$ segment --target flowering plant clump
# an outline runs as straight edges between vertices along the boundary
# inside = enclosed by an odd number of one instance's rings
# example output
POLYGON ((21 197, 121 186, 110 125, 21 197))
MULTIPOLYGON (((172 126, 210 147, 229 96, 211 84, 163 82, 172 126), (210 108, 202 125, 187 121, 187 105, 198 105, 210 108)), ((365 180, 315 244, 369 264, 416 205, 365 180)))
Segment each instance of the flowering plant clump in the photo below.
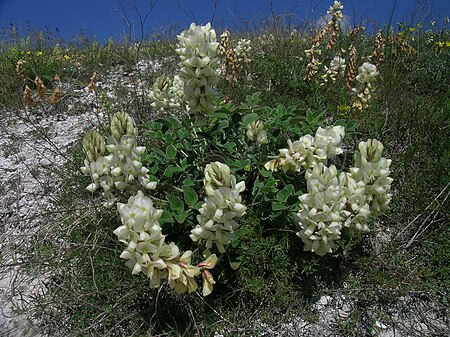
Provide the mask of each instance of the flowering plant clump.
POLYGON ((213 103, 215 95, 214 87, 218 82, 218 78, 217 69, 219 65, 219 60, 216 55, 219 43, 216 40, 216 34, 214 29, 212 29, 210 23, 204 26, 198 26, 193 22, 189 29, 177 36, 179 42, 176 51, 181 59, 180 66, 180 75, 184 81, 184 98, 193 112, 206 113, 211 113, 214 108, 213 103))
POLYGON ((209 252, 214 243, 220 253, 225 253, 225 246, 229 244, 232 238, 234 232, 239 226, 235 219, 243 216, 247 208, 242 203, 242 199, 240 195, 245 189, 245 182, 236 183, 236 177, 231 174, 228 166, 219 162, 209 163, 205 168, 205 178, 204 183, 207 196, 205 202, 199 210, 200 214, 196 217, 199 223, 192 231, 190 236, 193 241, 206 241, 206 247, 209 252))
POLYGON ((390 188, 393 179, 389 177, 389 168, 391 161, 381 156, 383 147, 379 141, 370 139, 366 142, 360 142, 359 147, 360 151, 355 152, 355 167, 350 168, 350 172, 341 172, 338 177, 335 165, 327 167, 321 163, 306 171, 305 178, 307 182, 307 193, 300 196, 301 210, 296 215, 297 224, 301 229, 297 234, 305 244, 304 250, 311 251, 319 255, 333 252, 335 241, 339 239, 342 231, 347 228, 350 235, 359 232, 365 233, 370 230, 367 224, 370 216, 378 215, 381 210, 386 210, 391 199, 390 188))
POLYGON ((214 254, 209 256, 207 260, 196 266, 191 264, 192 251, 187 251, 181 255, 178 246, 173 243, 167 244, 158 221, 163 211, 154 208, 152 200, 144 195, 140 190, 136 195, 130 197, 127 204, 118 203, 117 208, 120 214, 122 225, 113 231, 117 238, 127 246, 119 257, 127 260, 126 265, 131 269, 133 274, 144 273, 150 280, 150 286, 156 288, 160 286, 162 279, 167 279, 170 287, 178 293, 193 292, 199 288, 194 278, 202 273, 204 279, 203 296, 209 295, 215 282, 211 274, 207 269, 212 269, 218 260, 214 254))
POLYGON ((335 126, 324 129, 319 127, 314 138, 310 135, 303 136, 297 141, 287 140, 289 149, 280 149, 278 157, 266 163, 265 168, 271 171, 277 171, 280 167, 285 172, 289 171, 300 172, 304 168, 311 168, 320 163, 326 163, 328 159, 332 159, 337 155, 343 152, 340 146, 342 138, 345 134, 345 128, 342 126, 335 126))
MULTIPOLYGON (((196 113, 151 120, 144 123, 144 135, 151 145, 147 148, 137 145, 137 130, 134 120, 126 113, 117 113, 111 120, 111 135, 106 141, 95 131, 88 132, 83 141, 86 157, 82 171, 93 179, 87 190, 93 192, 101 187, 108 207, 121 197, 117 205, 121 223, 113 232, 125 246, 121 256, 133 274, 142 274, 148 277, 152 288, 158 288, 164 280, 177 293, 195 292, 198 288, 197 278, 203 277, 203 296, 210 294, 215 283, 211 270, 225 256, 233 269, 239 268, 241 259, 252 247, 254 236, 267 236, 273 228, 290 222, 292 213, 305 250, 321 256, 334 252, 341 238, 368 232, 370 219, 387 209, 391 198, 390 160, 382 157, 383 145, 375 139, 361 142, 354 156, 354 165, 348 170, 338 170, 335 158, 344 152, 342 142, 356 127, 356 121, 339 120, 334 126, 325 126, 324 109, 301 109, 279 105, 275 108, 260 106, 260 92, 249 96, 237 106, 229 99, 217 100, 218 108, 213 103, 216 98, 215 86, 218 82, 218 45, 215 32, 209 23, 204 26, 192 25, 178 36, 177 52, 180 58, 180 73, 172 79, 167 76, 157 77, 149 95, 154 111, 169 112, 182 109, 185 101, 189 110, 196 113), (203 245, 203 262, 196 264, 192 262, 197 251, 197 244, 203 245), (167 240, 189 234, 190 240, 181 239, 180 246, 167 240), (265 143, 279 149, 278 156, 268 157, 270 149, 265 143), (152 199, 144 194, 145 189, 156 189, 152 199), (153 206, 154 199, 160 205, 167 205, 164 211, 153 206), (205 123, 195 123, 201 118, 205 123), (247 205, 253 205, 248 212, 247 205)), ((221 37, 220 56, 231 62, 221 69, 226 72, 229 66, 235 77, 238 64, 246 64, 250 58, 250 41, 241 39, 233 49, 230 36, 227 30, 221 37)), ((368 102, 378 72, 374 65, 364 62, 357 77, 356 98, 368 102)), ((346 68, 345 59, 335 55, 326 69, 320 84, 336 83, 346 68)), ((326 32, 332 42, 342 16, 342 5, 336 1, 330 9, 326 32)), ((305 52, 311 61, 304 79, 312 79, 319 69, 320 41, 313 41, 313 47, 305 52)))
POLYGON ((356 78, 357 83, 355 88, 352 88, 353 93, 355 94, 353 103, 352 107, 357 110, 361 111, 367 109, 368 103, 372 97, 372 93, 375 91, 375 87, 374 83, 377 81, 377 77, 379 73, 376 66, 366 61, 358 70, 358 74, 356 78))
POLYGON ((86 154, 84 165, 81 170, 84 174, 91 176, 92 182, 87 188, 90 192, 95 192, 99 187, 103 187, 103 195, 106 199, 105 205, 112 206, 115 201, 115 197, 112 191, 123 191, 128 188, 131 191, 136 191, 141 188, 152 189, 156 188, 156 183, 149 180, 148 169, 144 167, 140 161, 140 156, 145 152, 145 147, 137 146, 137 131, 134 120, 126 113, 118 113, 112 118, 111 125, 111 135, 108 139, 107 146, 102 136, 95 131, 89 131, 85 136, 83 140, 83 147, 86 154), (107 150, 110 155, 105 155, 107 150))

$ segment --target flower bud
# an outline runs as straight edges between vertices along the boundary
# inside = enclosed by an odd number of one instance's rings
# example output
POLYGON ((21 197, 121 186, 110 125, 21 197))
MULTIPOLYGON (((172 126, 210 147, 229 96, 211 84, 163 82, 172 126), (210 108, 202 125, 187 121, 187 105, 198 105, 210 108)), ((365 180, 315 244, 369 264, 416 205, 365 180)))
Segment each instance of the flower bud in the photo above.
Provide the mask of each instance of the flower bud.
POLYGON ((111 133, 114 139, 119 143, 123 135, 133 136, 137 136, 137 130, 133 118, 124 112, 119 112, 114 115, 111 122, 111 133))
POLYGON ((205 185, 207 195, 212 195, 215 193, 211 191, 220 187, 231 187, 231 175, 229 167, 225 164, 216 161, 206 165, 204 173, 205 175, 204 183, 205 185))
POLYGON ((86 154, 87 159, 91 162, 96 161, 99 157, 104 155, 106 149, 105 142, 102 136, 97 132, 93 130, 89 130, 85 135, 83 139, 83 148, 86 154))

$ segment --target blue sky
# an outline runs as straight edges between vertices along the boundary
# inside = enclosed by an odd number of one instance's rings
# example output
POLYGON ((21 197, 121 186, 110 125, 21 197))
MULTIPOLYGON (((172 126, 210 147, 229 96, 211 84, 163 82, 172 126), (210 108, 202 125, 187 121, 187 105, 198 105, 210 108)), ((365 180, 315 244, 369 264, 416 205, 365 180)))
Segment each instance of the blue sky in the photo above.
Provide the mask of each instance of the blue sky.
MULTIPOLYGON (((135 28, 136 35, 140 36, 139 18, 132 6, 133 2, 142 16, 148 13, 150 0, 0 0, 0 29, 4 30, 15 24, 21 34, 26 35, 30 28, 34 31, 48 29, 64 38, 69 38, 83 31, 88 37, 95 37, 102 43, 109 37, 118 38, 129 32, 123 17, 125 13, 128 20, 135 28)), ((213 26, 229 27, 232 31, 243 25, 258 22, 272 14, 284 14, 291 19, 294 24, 300 24, 308 17, 317 21, 325 12, 334 0, 185 0, 158 0, 145 23, 145 33, 155 33, 172 24, 177 32, 188 27, 191 22, 204 23, 211 21, 215 12, 213 26)), ((450 15, 450 0, 396 0, 394 6, 394 0, 342 0, 344 11, 351 23, 362 23, 371 28, 380 28, 390 20, 391 13, 393 13, 393 23, 408 22, 413 18, 415 22, 423 18, 436 20, 441 23, 444 17, 450 15)))

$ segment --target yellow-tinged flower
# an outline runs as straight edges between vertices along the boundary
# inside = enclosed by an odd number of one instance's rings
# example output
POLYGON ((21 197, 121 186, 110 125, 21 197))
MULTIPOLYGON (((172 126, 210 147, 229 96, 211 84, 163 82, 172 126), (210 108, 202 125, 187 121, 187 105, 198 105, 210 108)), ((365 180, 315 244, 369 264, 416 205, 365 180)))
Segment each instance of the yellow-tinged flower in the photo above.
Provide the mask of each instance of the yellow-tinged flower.
POLYGON ((213 289, 213 285, 216 283, 211 273, 207 270, 203 270, 202 272, 203 282, 203 286, 202 293, 204 297, 210 295, 213 289))
POLYGON ((43 52, 41 51, 37 51, 36 54, 38 56, 42 56, 43 54, 43 52))
POLYGON ((62 57, 66 60, 66 61, 71 59, 71 57, 66 54, 62 57))

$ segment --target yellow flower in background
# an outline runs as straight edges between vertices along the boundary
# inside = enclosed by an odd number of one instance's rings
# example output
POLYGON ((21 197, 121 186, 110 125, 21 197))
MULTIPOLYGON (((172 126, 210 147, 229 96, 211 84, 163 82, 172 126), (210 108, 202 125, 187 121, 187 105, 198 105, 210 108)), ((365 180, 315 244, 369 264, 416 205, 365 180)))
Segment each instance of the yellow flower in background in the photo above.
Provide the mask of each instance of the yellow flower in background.
POLYGON ((70 60, 72 58, 66 54, 62 57, 66 60, 70 60))
POLYGON ((414 27, 410 27, 409 29, 409 33, 410 31, 411 33, 415 31, 415 28, 414 27))
POLYGON ((43 55, 43 51, 37 51, 36 54, 38 56, 42 56, 43 55))

